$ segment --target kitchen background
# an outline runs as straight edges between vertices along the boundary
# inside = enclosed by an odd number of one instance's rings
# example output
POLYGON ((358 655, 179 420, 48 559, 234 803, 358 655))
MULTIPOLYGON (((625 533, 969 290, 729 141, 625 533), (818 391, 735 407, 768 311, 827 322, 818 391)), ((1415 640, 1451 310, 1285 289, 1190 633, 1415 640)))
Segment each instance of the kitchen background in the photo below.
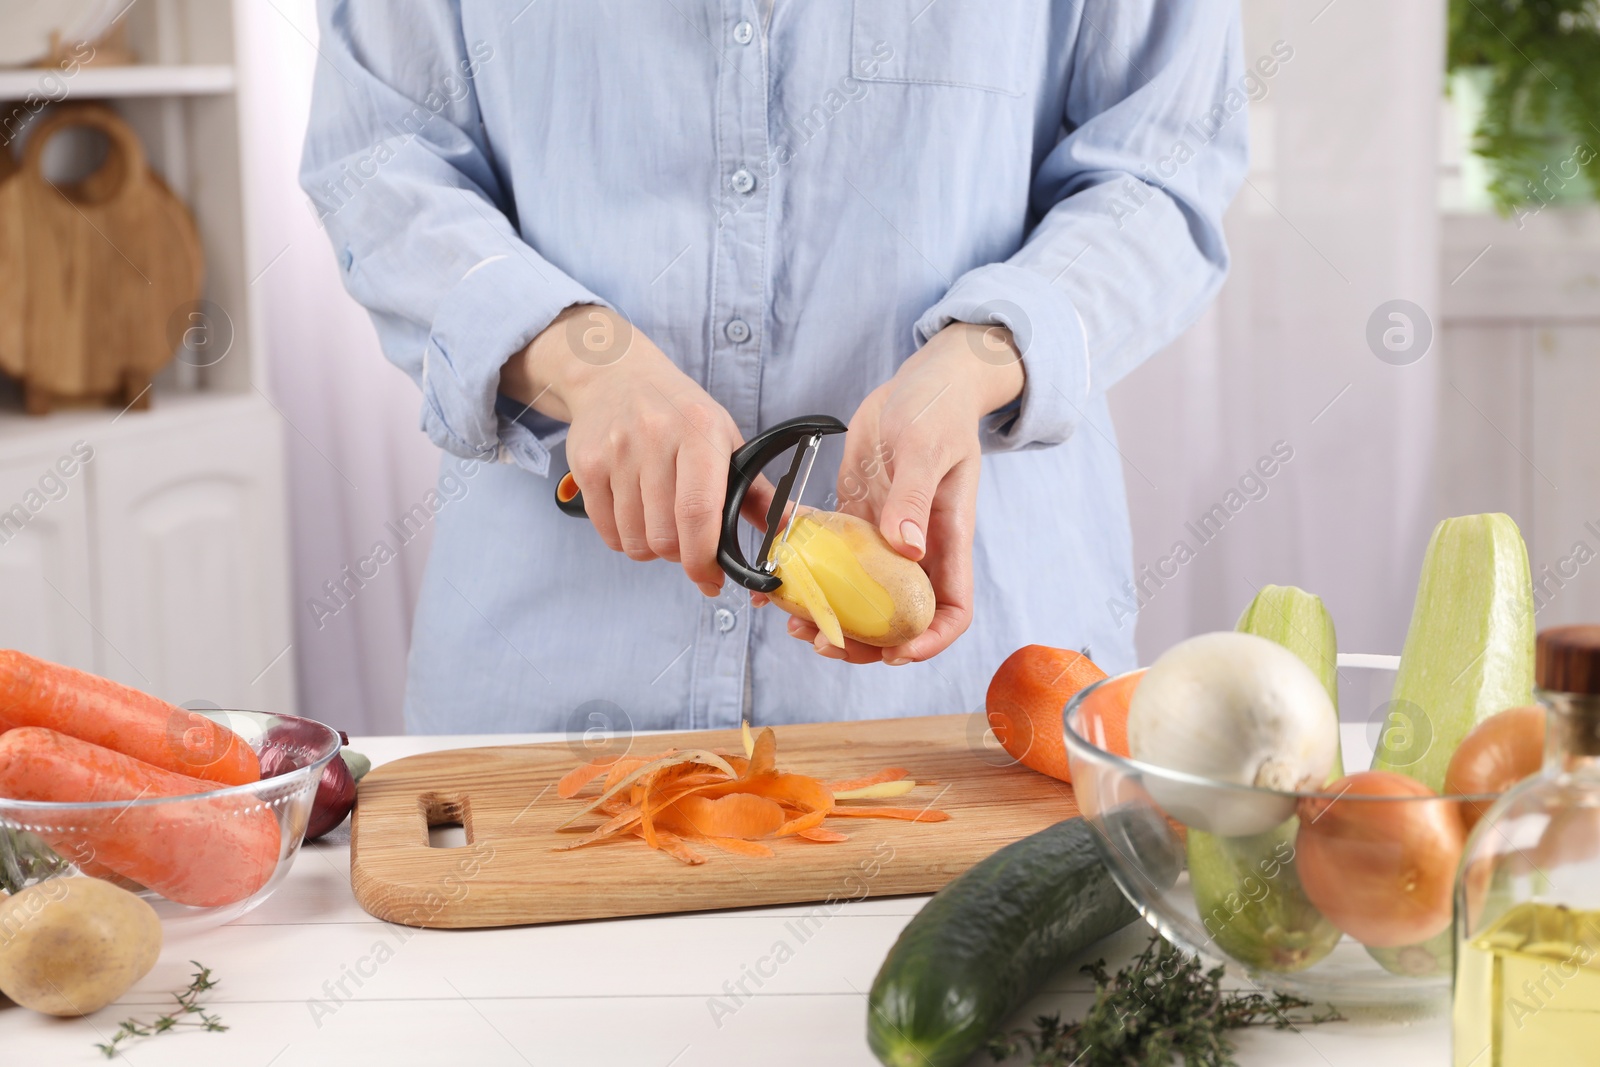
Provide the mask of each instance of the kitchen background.
MULTIPOLYGON (((318 46, 313 0, 0 0, 0 370, 0 643, 114 677, 180 703, 296 710, 355 732, 398 733, 410 614, 436 513, 454 500, 434 492, 440 457, 417 430, 416 389, 381 357, 365 314, 344 295, 326 239, 295 178, 318 46), (140 151, 194 218, 192 232, 165 208, 147 206, 115 243, 93 223, 129 178, 140 151), (106 102, 134 136, 66 130, 25 151, 38 125, 92 102, 106 102), (95 408, 65 403, 90 366, 121 375, 95 408), (29 354, 56 338, 82 367, 58 381, 29 354), (147 392, 132 350, 178 349, 147 392), (118 312, 153 291, 173 293, 164 322, 118 312), (93 49, 59 45, 92 29, 93 49)), ((1183 338, 1112 392, 1134 520, 1137 585, 1105 610, 1137 631, 1145 659, 1188 633, 1232 625, 1231 610, 1265 582, 1302 584, 1326 598, 1348 650, 1398 652, 1428 531, 1444 515, 1504 509, 1521 524, 1532 555, 1540 625, 1600 617, 1600 331, 1600 211, 1593 202, 1600 128, 1522 118, 1548 163, 1537 184, 1503 179, 1497 213, 1487 186, 1497 172, 1469 150, 1487 86, 1497 77, 1548 83, 1563 50, 1514 23, 1446 82, 1446 0, 1245 0, 1246 97, 1253 144, 1253 170, 1228 219, 1234 271, 1215 307, 1183 338)), ((1563 32, 1598 34, 1592 6, 1563 32)), ((1164 166, 1206 148, 1201 131, 1164 166)))

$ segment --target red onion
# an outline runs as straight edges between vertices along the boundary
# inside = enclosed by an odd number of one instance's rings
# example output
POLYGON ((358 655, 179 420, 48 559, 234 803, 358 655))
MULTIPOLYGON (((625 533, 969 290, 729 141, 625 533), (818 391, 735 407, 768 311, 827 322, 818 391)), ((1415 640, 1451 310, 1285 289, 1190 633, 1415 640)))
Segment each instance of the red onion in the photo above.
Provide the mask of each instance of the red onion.
MULTIPOLYGON (((318 785, 304 840, 309 841, 319 838, 341 824, 353 808, 356 797, 355 779, 341 755, 335 754, 325 767, 318 785)), ((259 758, 262 778, 275 777, 307 766, 314 761, 314 753, 308 740, 299 736, 299 732, 293 724, 284 724, 271 731, 263 742, 259 758)), ((348 743, 348 736, 340 731, 341 742, 348 743)))
POLYGON ((306 841, 315 840, 340 825, 353 809, 356 798, 356 783, 347 765, 341 755, 336 754, 326 766, 318 786, 313 808, 309 819, 305 837, 306 841))

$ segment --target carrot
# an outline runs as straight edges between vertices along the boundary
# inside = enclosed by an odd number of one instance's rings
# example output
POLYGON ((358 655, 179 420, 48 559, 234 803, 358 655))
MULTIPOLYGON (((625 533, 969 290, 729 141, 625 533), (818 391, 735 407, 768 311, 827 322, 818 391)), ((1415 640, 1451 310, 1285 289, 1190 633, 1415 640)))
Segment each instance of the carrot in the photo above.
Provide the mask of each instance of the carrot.
POLYGON ((748 755, 749 761, 741 777, 748 778, 775 774, 776 739, 771 727, 762 729, 755 739, 748 755))
POLYGON ((938 810, 882 807, 855 809, 837 808, 829 814, 846 817, 881 818, 918 822, 938 822, 947 821, 950 817, 948 813, 938 810))
POLYGON ((626 830, 639 821, 641 816, 638 809, 630 807, 614 815, 612 819, 586 834, 582 839, 554 847, 556 851, 566 851, 582 847, 608 839, 617 833, 626 830))
POLYGON ((677 754, 677 749, 669 749, 653 756, 620 758, 610 763, 602 788, 607 791, 625 776, 640 767, 677 754))
POLYGON ((1127 722, 1132 696, 1146 671, 1141 669, 1114 678, 1099 687, 1085 701, 1083 726, 1090 742, 1102 749, 1125 757, 1130 755, 1127 738, 1127 722))
POLYGON ((909 772, 903 768, 891 767, 872 775, 857 778, 826 783, 826 787, 833 793, 849 792, 891 782, 896 782, 907 777, 909 772))
MULTIPOLYGON (((61 854, 83 858, 139 883, 180 904, 211 908, 245 899, 265 885, 277 866, 281 843, 276 813, 257 797, 217 795, 181 804, 123 806, 78 811, 67 826, 38 828, 36 832, 61 854)), ((53 730, 19 726, 0 735, 0 796, 19 800, 76 803, 130 801, 213 792, 215 783, 153 767, 129 756, 53 730)))
MULTIPOLYGON (((639 779, 653 774, 666 767, 684 763, 698 763, 716 767, 730 778, 734 777, 734 772, 721 757, 702 750, 692 750, 687 752, 673 754, 662 759, 639 765, 627 771, 613 784, 609 773, 601 797, 563 823, 558 829, 563 828, 602 806, 605 802, 632 785, 639 779)), ((613 768, 613 773, 631 761, 619 761, 613 768)))
POLYGON ((902 768, 890 768, 868 776, 826 784, 816 777, 779 771, 776 762, 776 734, 768 727, 754 735, 746 722, 742 729, 743 755, 719 750, 666 750, 652 756, 602 759, 583 764, 561 777, 556 790, 563 799, 573 799, 591 783, 600 780, 600 795, 557 829, 562 831, 588 814, 603 813, 608 819, 576 840, 552 848, 561 852, 593 845, 625 835, 641 838, 647 846, 693 866, 706 861, 689 843, 702 843, 738 855, 768 859, 776 854, 766 841, 787 837, 821 843, 840 843, 849 837, 821 826, 832 815, 934 822, 950 818, 945 812, 930 809, 842 808, 838 802, 905 795, 918 786, 902 768))
POLYGON ((697 836, 753 840, 776 834, 786 822, 784 811, 775 801, 747 793, 738 793, 715 799, 693 795, 682 797, 664 809, 657 818, 659 825, 682 836, 697 836))
POLYGON ((236 734, 202 715, 171 704, 137 690, 88 673, 34 658, 16 650, 0 650, 0 731, 21 727, 44 727, 130 756, 154 767, 226 785, 246 784, 260 780, 260 767, 255 752, 236 734))
POLYGON ((562 777, 556 785, 557 796, 563 799, 570 799, 575 796, 592 780, 606 774, 618 760, 608 757, 581 765, 562 777))
POLYGON ((647 775, 633 786, 631 795, 641 814, 639 826, 640 833, 647 845, 655 849, 662 848, 661 841, 657 834, 654 823, 658 811, 650 806, 651 793, 661 772, 657 771, 647 775))
POLYGON ((745 840, 734 838, 722 838, 710 837, 703 839, 708 843, 724 851, 756 858, 772 858, 775 854, 771 848, 757 841, 745 840))
POLYGON ((797 832, 797 836, 805 840, 821 843, 837 843, 849 840, 848 836, 826 828, 817 827, 797 832))
POLYGON ((817 829, 828 815, 829 811, 812 811, 787 820, 778 830, 774 836, 780 837, 793 835, 806 836, 808 832, 817 829))
MULTIPOLYGON (((1082 653, 1037 645, 1026 646, 1011 654, 996 671, 987 690, 986 707, 990 728, 1008 753, 1028 767, 1064 781, 1071 781, 1061 714, 1067 701, 1084 687, 1107 676, 1082 653)), ((1127 755, 1124 724, 1120 753, 1127 755)))
POLYGON ((883 799, 902 796, 914 790, 919 783, 905 779, 883 782, 850 790, 834 791, 834 801, 869 799, 883 799))
MULTIPOLYGON (((699 865, 705 862, 704 857, 687 846, 681 838, 674 834, 664 831, 659 834, 659 843, 656 847, 682 862, 691 865, 699 865)), ((643 836, 641 827, 634 827, 633 833, 643 836)))
POLYGON ((705 787, 700 791, 702 795, 713 798, 734 793, 746 792, 774 800, 787 807, 797 808, 803 811, 829 811, 835 808, 833 796, 818 779, 791 773, 781 773, 754 779, 730 781, 705 787))

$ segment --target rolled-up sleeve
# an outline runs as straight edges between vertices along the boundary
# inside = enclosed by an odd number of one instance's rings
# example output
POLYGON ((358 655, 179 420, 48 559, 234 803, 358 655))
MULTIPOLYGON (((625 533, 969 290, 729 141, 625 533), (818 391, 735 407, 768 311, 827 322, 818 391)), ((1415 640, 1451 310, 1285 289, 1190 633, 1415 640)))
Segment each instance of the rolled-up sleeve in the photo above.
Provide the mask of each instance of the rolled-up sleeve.
POLYGON ((1221 221, 1244 176, 1248 159, 1247 102, 1251 94, 1242 63, 1237 0, 1193 0, 1178 5, 1150 0, 1090 0, 1085 5, 1066 95, 1060 139, 1035 171, 1031 205, 1040 220, 1008 261, 978 267, 958 277, 942 299, 919 318, 914 331, 919 345, 952 321, 1007 325, 1021 350, 1026 382, 1020 402, 993 418, 983 434, 986 452, 1045 447, 1067 440, 1089 403, 1193 323, 1221 285, 1229 262, 1221 221))
POLYGON ((512 462, 541 474, 548 473, 550 446, 564 433, 565 425, 542 419, 513 420, 495 410, 500 368, 568 306, 607 303, 548 261, 523 240, 510 218, 511 200, 493 164, 480 119, 474 80, 484 65, 511 60, 496 55, 492 43, 464 40, 458 5, 434 0, 318 0, 321 54, 300 178, 333 244, 346 288, 372 315, 386 356, 415 380, 422 391, 421 426, 435 444, 461 457, 512 462))

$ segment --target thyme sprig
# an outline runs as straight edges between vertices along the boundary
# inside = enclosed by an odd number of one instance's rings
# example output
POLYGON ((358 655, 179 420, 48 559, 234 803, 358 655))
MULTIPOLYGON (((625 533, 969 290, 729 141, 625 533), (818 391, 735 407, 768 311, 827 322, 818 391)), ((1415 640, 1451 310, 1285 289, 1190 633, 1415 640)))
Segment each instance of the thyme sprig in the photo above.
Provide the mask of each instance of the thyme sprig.
POLYGON ((0 828, 0 837, 5 839, 0 849, 0 887, 6 894, 15 895, 30 885, 54 876, 69 867, 68 861, 60 856, 34 834, 10 828, 0 828))
POLYGON ((1059 1015, 1037 1017, 1034 1029, 1020 1029, 992 1038, 987 1049, 997 1062, 1027 1054, 1029 1067, 1168 1067, 1178 1058, 1189 1067, 1237 1067, 1232 1044, 1225 1035, 1231 1030, 1268 1025, 1279 1030, 1343 1020, 1333 1008, 1309 1015, 1300 1014, 1313 1004, 1293 995, 1221 990, 1224 967, 1205 968, 1204 964, 1157 935, 1138 957, 1112 977, 1102 959, 1081 969, 1096 981, 1095 1003, 1080 1021, 1063 1023, 1059 1015))
POLYGON ((179 1029, 193 1029, 212 1032, 224 1032, 229 1028, 222 1024, 219 1017, 206 1011, 199 1002, 201 994, 216 987, 219 983, 212 975, 212 970, 196 961, 190 960, 197 969, 186 989, 173 995, 177 1003, 176 1010, 145 1023, 132 1018, 123 1020, 108 1042, 94 1045, 108 1059, 113 1059, 119 1053, 119 1046, 136 1038, 146 1038, 179 1029))

